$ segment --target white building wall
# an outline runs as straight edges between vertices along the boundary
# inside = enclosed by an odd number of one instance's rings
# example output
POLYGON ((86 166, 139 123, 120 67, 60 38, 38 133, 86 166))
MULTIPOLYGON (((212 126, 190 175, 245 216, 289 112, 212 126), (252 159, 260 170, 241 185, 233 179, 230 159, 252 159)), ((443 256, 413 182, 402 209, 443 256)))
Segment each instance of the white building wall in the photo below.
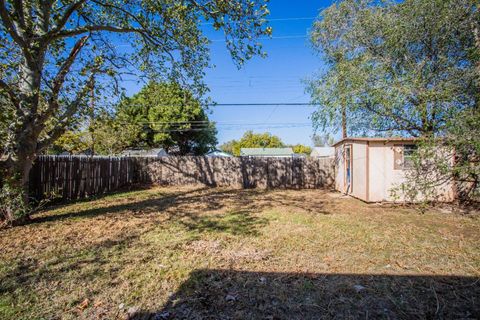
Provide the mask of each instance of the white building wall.
MULTIPOLYGON (((374 202, 386 201, 390 202, 397 201, 405 201, 405 198, 401 191, 400 185, 406 182, 406 173, 405 169, 395 169, 394 162, 394 157, 396 145, 403 144, 396 142, 370 142, 369 151, 369 201, 374 202)), ((436 192, 440 195, 440 199, 431 199, 442 201, 452 201, 454 198, 453 188, 452 184, 448 183, 438 187, 436 192)))
POLYGON ((404 170, 394 170, 394 143, 374 142, 369 142, 369 200, 370 202, 393 201, 395 197, 392 197, 392 188, 398 186, 405 181, 404 170))

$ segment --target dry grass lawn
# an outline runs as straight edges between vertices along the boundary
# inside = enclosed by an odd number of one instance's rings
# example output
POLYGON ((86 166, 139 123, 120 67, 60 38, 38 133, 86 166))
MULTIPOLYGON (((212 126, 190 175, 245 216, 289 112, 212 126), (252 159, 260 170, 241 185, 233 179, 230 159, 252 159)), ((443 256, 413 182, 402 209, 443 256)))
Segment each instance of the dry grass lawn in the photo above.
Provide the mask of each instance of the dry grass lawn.
POLYGON ((150 189, 116 194, 92 201, 55 207, 39 213, 30 225, 0 230, 0 319, 262 319, 383 318, 388 319, 421 318, 480 318, 480 220, 478 216, 436 212, 419 213, 413 209, 366 204, 357 200, 318 190, 245 190, 155 187, 150 189))

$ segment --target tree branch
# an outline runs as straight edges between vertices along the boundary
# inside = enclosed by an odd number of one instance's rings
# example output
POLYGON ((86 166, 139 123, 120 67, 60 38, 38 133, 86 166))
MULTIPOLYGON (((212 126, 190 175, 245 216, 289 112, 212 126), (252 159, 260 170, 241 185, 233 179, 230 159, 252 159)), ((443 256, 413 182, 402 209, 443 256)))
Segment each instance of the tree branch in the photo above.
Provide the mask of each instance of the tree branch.
POLYGON ((6 6, 5 0, 0 0, 0 17, 7 31, 15 42, 19 44, 22 48, 26 48, 26 43, 19 33, 18 32, 18 31, 15 27, 9 15, 10 14, 6 6))
POLYGON ((65 132, 66 127, 73 115, 77 112, 80 105, 83 100, 93 85, 94 77, 95 73, 92 73, 89 78, 87 82, 82 89, 78 92, 76 97, 74 101, 68 105, 66 109, 53 129, 49 131, 46 135, 46 137, 37 144, 37 153, 40 153, 53 143, 57 139, 65 132))
POLYGON ((87 0, 80 0, 73 3, 67 8, 54 29, 49 34, 54 35, 64 28, 66 24, 74 12, 78 10, 86 1, 87 0))
POLYGON ((17 17, 18 19, 18 23, 19 23, 21 27, 25 29, 26 27, 24 12, 23 9, 24 11, 23 1, 19 0, 14 0, 13 2, 13 6, 17 17))
POLYGON ((54 34, 53 39, 58 38, 70 37, 83 34, 88 33, 99 31, 104 31, 116 33, 136 33, 143 37, 145 41, 150 43, 153 45, 161 46, 163 44, 157 41, 156 41, 154 37, 149 34, 147 30, 140 28, 125 28, 113 26, 105 25, 93 25, 89 26, 85 26, 74 29, 59 31, 55 36, 54 34))
POLYGON ((90 36, 85 36, 78 40, 75 44, 70 53, 67 59, 63 64, 55 77, 51 88, 52 92, 51 96, 49 99, 49 106, 45 112, 39 116, 38 120, 41 125, 49 117, 58 109, 58 96, 66 76, 70 70, 71 67, 81 50, 85 45, 89 37, 90 36))
POLYGON ((91 26, 85 26, 74 29, 66 30, 57 32, 54 38, 58 38, 74 36, 79 35, 86 33, 100 31, 105 31, 119 33, 130 33, 135 32, 140 33, 144 33, 145 31, 141 29, 131 28, 122 28, 113 26, 103 25, 93 25, 91 26))

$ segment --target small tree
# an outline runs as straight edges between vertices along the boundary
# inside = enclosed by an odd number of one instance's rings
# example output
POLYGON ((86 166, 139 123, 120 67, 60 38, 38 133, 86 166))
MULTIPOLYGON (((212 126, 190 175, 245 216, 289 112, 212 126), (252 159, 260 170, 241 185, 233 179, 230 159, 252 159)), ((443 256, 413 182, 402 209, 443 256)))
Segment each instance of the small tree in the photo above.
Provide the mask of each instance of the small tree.
POLYGON ((402 195, 406 200, 427 203, 438 200, 444 200, 443 195, 445 188, 453 187, 457 203, 463 205, 468 205, 480 202, 480 137, 479 133, 480 123, 480 112, 476 109, 464 111, 448 121, 445 135, 435 139, 428 137, 421 139, 417 145, 417 150, 413 156, 412 163, 409 168, 405 171, 406 181, 393 189, 392 193, 397 196, 402 195))
POLYGON ((129 146, 139 133, 139 126, 133 123, 127 123, 116 121, 115 117, 103 111, 96 115, 93 122, 88 121, 88 123, 83 121, 76 127, 70 129, 57 139, 49 149, 47 153, 54 154, 65 152, 72 154, 76 154, 88 151, 92 151, 97 155, 116 155, 129 146))
POLYGON ((221 150, 235 155, 236 156, 240 156, 241 152, 241 148, 275 148, 284 147, 285 145, 280 138, 276 136, 269 133, 261 133, 257 134, 252 131, 247 131, 240 140, 232 140, 221 145, 220 148, 221 150))
MULTIPOLYGON (((5 194, 15 194, 11 202, 2 197, 0 214, 8 221, 20 220, 28 216, 25 211, 17 212, 16 208, 26 207, 28 203, 27 193, 29 172, 35 158, 49 147, 65 131, 74 116, 85 111, 86 97, 93 87, 95 77, 104 83, 111 78, 117 81, 111 82, 113 86, 121 79, 121 75, 127 73, 172 80, 188 84, 197 97, 207 92, 202 80, 205 67, 209 66, 208 53, 208 39, 203 35, 200 23, 212 20, 214 29, 223 29, 226 37, 226 45, 238 67, 254 55, 262 54, 260 46, 256 40, 259 36, 271 33, 271 29, 265 26, 267 12, 266 1, 249 1, 239 0, 223 1, 189 0, 182 1, 154 0, 136 1, 132 0, 118 1, 111 0, 31 1, 0 0, 0 87, 1 95, 8 98, 9 103, 0 105, 0 115, 13 108, 12 120, 1 144, 0 157, 0 168, 5 194)), ((116 92, 112 86, 107 92, 116 92)))
POLYGON ((297 144, 292 146, 293 152, 299 154, 304 154, 308 155, 312 152, 312 148, 311 147, 300 144, 297 144))

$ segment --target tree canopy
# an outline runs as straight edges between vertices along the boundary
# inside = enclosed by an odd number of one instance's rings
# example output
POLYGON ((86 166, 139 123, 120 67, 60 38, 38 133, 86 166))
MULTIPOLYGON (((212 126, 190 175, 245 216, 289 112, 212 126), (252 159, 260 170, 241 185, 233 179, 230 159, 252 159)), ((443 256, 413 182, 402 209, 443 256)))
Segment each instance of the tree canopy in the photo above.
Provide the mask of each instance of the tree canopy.
POLYGON ((355 133, 382 135, 402 134, 421 136, 439 133, 445 128, 446 121, 459 112, 474 105, 476 88, 475 55, 472 50, 475 40, 473 28, 478 22, 478 13, 471 0, 409 0, 398 2, 363 0, 344 0, 325 9, 314 25, 311 35, 312 44, 329 65, 320 76, 310 82, 309 90, 313 99, 319 106, 313 117, 315 125, 320 128, 337 130, 340 126, 342 110, 345 110, 348 120, 348 132, 355 133))
POLYGON ((315 148, 316 147, 325 147, 333 145, 335 141, 333 137, 329 134, 320 135, 316 133, 312 136, 312 142, 315 148))
POLYGON ((136 125, 133 137, 129 144, 130 147, 163 147, 168 153, 181 155, 192 154, 199 155, 204 154, 214 148, 217 142, 216 137, 216 130, 214 124, 209 121, 207 114, 200 102, 193 94, 176 83, 161 83, 151 82, 138 93, 131 98, 126 98, 119 104, 116 114, 116 122, 136 125))

